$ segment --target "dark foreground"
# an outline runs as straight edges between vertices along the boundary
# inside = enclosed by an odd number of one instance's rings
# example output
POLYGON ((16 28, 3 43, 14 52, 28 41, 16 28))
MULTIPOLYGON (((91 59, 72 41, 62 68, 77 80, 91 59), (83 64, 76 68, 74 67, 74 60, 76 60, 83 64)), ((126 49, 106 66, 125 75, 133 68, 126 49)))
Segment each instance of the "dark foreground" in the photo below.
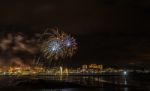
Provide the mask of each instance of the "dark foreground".
POLYGON ((113 91, 111 90, 120 91, 150 91, 150 80, 149 75, 139 75, 135 74, 137 75, 131 75, 127 77, 115 76, 66 76, 62 77, 58 76, 34 76, 36 77, 26 76, 17 77, 15 76, 9 76, 1 77, 0 80, 0 91, 109 91, 107 90, 113 91))
POLYGON ((133 91, 137 90, 135 91, 140 91, 144 90, 145 91, 149 91, 149 89, 136 87, 137 86, 122 85, 118 85, 107 83, 103 83, 103 85, 101 86, 89 86, 78 84, 68 82, 54 81, 47 81, 40 79, 36 80, 29 80, 22 82, 19 83, 14 86, 12 86, 4 87, 0 88, 0 91, 65 91, 63 90, 68 91, 68 90, 71 91, 101 91, 112 90, 127 91, 133 90, 133 91))

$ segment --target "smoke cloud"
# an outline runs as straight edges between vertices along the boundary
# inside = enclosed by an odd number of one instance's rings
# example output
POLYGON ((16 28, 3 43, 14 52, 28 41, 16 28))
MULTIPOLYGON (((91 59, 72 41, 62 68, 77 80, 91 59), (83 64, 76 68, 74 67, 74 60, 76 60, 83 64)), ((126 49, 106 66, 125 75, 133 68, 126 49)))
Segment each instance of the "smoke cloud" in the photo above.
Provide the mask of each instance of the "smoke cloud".
POLYGON ((39 45, 36 40, 35 38, 37 34, 33 35, 35 36, 30 37, 20 32, 16 32, 18 33, 5 33, 2 37, 1 35, 0 44, 0 66, 21 66, 32 65, 34 57, 39 50, 39 45))

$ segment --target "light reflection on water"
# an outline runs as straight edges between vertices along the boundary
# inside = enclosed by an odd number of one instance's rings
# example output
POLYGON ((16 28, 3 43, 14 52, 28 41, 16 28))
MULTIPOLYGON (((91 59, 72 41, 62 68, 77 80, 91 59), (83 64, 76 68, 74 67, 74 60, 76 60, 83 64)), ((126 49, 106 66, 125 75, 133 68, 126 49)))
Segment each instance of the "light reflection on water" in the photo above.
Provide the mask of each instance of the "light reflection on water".
MULTIPOLYGON (((55 80, 69 82, 77 83, 77 84, 89 86, 96 86, 103 87, 104 83, 116 84, 133 85, 137 85, 141 83, 141 79, 144 79, 142 78, 135 79, 139 76, 132 77, 128 76, 124 77, 126 76, 35 76, 33 77, 32 78, 33 79, 40 79, 51 80, 55 80)), ((4 91, 107 91, 111 89, 120 91, 131 91, 131 89, 127 87, 124 87, 120 88, 116 87, 110 88, 108 85, 108 88, 91 88, 93 89, 87 88, 71 88, 55 89, 35 89, 37 90, 30 89, 14 90, 1 90, 4 91)), ((31 78, 27 76, 19 78, 21 77, 18 77, 18 78, 11 76, 6 76, 4 77, 0 77, 0 85, 2 85, 12 83, 12 82, 11 82, 13 79, 24 79, 24 77, 26 81, 26 78, 31 78), (2 83, 4 84, 1 84, 2 83)), ((17 83, 17 81, 15 80, 15 83, 14 81, 13 84, 17 83)), ((145 79, 143 82, 146 82, 145 79)), ((146 81, 149 83, 149 80, 146 81)), ((132 91, 136 91, 134 90, 136 89, 132 90, 132 91)), ((147 83, 143 83, 145 84, 147 83)))
POLYGON ((88 86, 99 86, 103 87, 103 83, 120 84, 119 85, 121 84, 128 85, 128 79, 127 77, 119 76, 39 76, 35 78, 40 79, 38 78, 44 79, 42 78, 49 80, 60 80, 58 81, 62 80, 60 81, 71 82, 76 83, 88 86))
POLYGON ((108 87, 108 89, 104 88, 89 88, 91 89, 87 88, 89 89, 85 88, 68 88, 64 89, 47 89, 35 90, 36 91, 136 91, 131 89, 125 88, 113 89, 114 88, 109 89, 108 87))
POLYGON ((12 89, 6 90, 1 90, 4 91, 150 91, 148 90, 142 90, 136 89, 122 88, 65 88, 61 89, 14 89, 16 90, 12 89))

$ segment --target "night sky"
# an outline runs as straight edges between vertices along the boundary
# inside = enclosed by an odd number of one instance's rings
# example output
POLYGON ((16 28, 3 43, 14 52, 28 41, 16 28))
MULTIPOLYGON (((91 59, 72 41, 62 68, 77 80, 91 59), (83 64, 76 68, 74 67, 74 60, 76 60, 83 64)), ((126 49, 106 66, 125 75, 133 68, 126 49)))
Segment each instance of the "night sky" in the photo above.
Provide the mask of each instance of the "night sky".
MULTIPOLYGON (((79 48, 75 56, 71 59, 67 59, 68 65, 74 65, 90 63, 99 63, 110 66, 137 66, 150 68, 150 25, 149 27, 150 21, 150 0, 14 0, 16 1, 8 0, 0 0, 0 31, 9 32, 23 32, 25 36, 31 37, 32 34, 38 33, 44 31, 44 27, 58 27, 64 31, 73 35, 77 40, 79 48)), ((29 56, 34 55, 34 51, 33 53, 29 51, 30 55, 26 55, 29 56)), ((0 56, 5 56, 2 52, 0 56)), ((1 38, 4 34, 1 32, 1 38)), ((20 50, 17 55, 20 56, 20 50)), ((6 64, 9 60, 7 58, 6 64)), ((9 48, 7 53, 5 54, 9 53, 9 48)))

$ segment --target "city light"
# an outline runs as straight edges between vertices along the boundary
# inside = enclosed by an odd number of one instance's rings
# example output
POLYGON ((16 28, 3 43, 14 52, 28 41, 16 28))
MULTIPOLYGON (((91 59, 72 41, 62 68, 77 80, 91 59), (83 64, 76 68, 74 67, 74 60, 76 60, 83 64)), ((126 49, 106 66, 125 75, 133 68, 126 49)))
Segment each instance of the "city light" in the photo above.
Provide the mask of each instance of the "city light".
POLYGON ((118 75, 122 76, 127 77, 127 75, 131 72, 137 71, 135 72, 140 73, 141 73, 141 72, 149 75, 150 71, 146 70, 146 71, 129 70, 110 68, 103 68, 103 65, 101 64, 93 64, 95 65, 91 64, 87 65, 88 64, 83 64, 85 65, 82 65, 78 67, 72 68, 66 67, 62 67, 62 66, 50 68, 48 69, 43 67, 35 66, 31 67, 33 66, 16 67, 1 67, 0 70, 0 75, 118 75))
POLYGON ((123 74, 124 75, 126 76, 127 75, 127 71, 124 71, 123 74))

